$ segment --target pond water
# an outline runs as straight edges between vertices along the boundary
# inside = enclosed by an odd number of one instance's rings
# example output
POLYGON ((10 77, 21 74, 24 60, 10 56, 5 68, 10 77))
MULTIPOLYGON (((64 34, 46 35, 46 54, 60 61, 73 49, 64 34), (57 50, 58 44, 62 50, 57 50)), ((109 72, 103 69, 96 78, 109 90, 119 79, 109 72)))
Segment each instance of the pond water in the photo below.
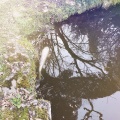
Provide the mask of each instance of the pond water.
POLYGON ((120 67, 120 5, 116 5, 118 6, 113 6, 106 10, 102 8, 96 8, 85 12, 80 15, 76 14, 70 17, 66 20, 59 23, 55 23, 55 27, 52 31, 44 44, 44 47, 47 41, 50 45, 50 54, 46 63, 45 70, 42 71, 43 79, 40 84, 40 88, 37 89, 38 97, 42 97, 47 100, 51 101, 52 109, 52 119, 55 120, 120 120, 120 116, 119 112, 120 106, 120 73, 119 75, 120 67))
MULTIPOLYGON (((119 112, 120 106, 120 92, 117 92, 109 96, 107 96, 103 98, 93 99, 91 100, 95 111, 96 111, 100 113, 97 113, 93 111, 91 113, 92 118, 88 118, 91 120, 99 120, 100 118, 100 114, 102 114, 101 119, 106 120, 120 120, 120 116, 119 112)), ((86 108, 90 110, 91 110, 91 107, 88 100, 84 99, 82 99, 82 105, 78 110, 78 116, 77 120, 82 120, 87 112, 84 108, 86 108)))
POLYGON ((120 88, 117 86, 119 85, 114 84, 114 81, 110 82, 112 81, 101 80, 103 81, 94 80, 90 78, 84 79, 86 78, 80 78, 79 80, 75 80, 72 78, 69 79, 69 81, 64 81, 60 79, 51 77, 50 79, 45 80, 41 81, 41 86, 39 90, 40 91, 39 96, 40 97, 42 96, 43 98, 48 100, 51 101, 52 111, 52 119, 55 120, 119 120, 120 118, 119 110, 120 106, 120 88), (96 87, 95 85, 96 83, 96 87))
POLYGON ((91 106, 88 100, 87 99, 81 99, 82 103, 81 103, 81 106, 76 111, 74 110, 75 109, 74 107, 71 109, 72 105, 70 104, 70 106, 69 107, 67 106, 67 107, 64 104, 66 103, 64 103, 64 100, 61 100, 61 101, 57 101, 54 103, 55 105, 54 106, 56 106, 56 108, 55 111, 52 111, 53 112, 53 116, 55 116, 53 117, 53 120, 56 120, 57 119, 57 120, 120 120, 119 108, 120 109, 120 92, 116 92, 116 93, 114 93, 113 95, 102 98, 98 98, 98 99, 91 99, 92 105, 93 105, 94 109, 92 110, 91 106), (59 102, 59 103, 56 103, 61 105, 61 107, 60 106, 58 107, 58 106, 56 106, 56 104, 55 104, 56 102, 59 102), (88 110, 91 110, 91 113, 90 114, 87 114, 89 112, 85 108, 87 108, 88 110), (58 109, 56 113, 56 109, 58 109), (102 116, 100 117, 100 115, 102 116), (72 110, 73 110, 73 111, 72 110), (55 114, 54 113, 55 113, 55 114), (91 116, 91 117, 90 117, 91 116), (87 119, 88 118, 88 119, 87 119))

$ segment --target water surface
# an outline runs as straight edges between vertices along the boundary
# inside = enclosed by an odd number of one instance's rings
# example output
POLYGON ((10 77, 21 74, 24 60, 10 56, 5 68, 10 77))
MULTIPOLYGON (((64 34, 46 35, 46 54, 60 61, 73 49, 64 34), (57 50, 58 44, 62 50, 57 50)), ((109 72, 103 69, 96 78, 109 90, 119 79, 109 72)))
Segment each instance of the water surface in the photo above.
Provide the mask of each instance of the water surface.
MULTIPOLYGON (((47 39, 47 42, 51 43, 50 49, 51 53, 47 61, 45 69, 42 73, 44 79, 41 83, 40 87, 37 91, 38 93, 38 97, 43 97, 43 98, 51 101, 52 109, 52 116, 53 120, 120 120, 120 116, 119 112, 120 106, 120 61, 120 5, 116 5, 118 6, 113 6, 106 10, 100 7, 89 10, 81 14, 76 14, 70 17, 66 20, 59 23, 55 23, 54 31, 53 29, 47 39)), ((48 45, 45 41, 44 45, 48 45)))

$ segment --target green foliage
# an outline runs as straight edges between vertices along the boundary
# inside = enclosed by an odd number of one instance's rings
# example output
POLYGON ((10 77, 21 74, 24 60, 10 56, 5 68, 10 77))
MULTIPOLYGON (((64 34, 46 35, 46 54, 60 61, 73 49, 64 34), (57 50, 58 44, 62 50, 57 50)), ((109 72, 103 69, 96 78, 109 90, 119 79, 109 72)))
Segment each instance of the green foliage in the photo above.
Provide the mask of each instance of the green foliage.
POLYGON ((45 109, 35 108, 36 116, 36 118, 39 118, 43 120, 49 120, 47 115, 47 111, 45 109))
MULTIPOLYGON (((29 34, 36 30, 43 28, 45 25, 50 23, 50 18, 53 14, 55 16, 55 20, 59 20, 59 16, 60 14, 61 18, 65 19, 70 15, 71 9, 75 8, 72 5, 69 10, 68 6, 63 6, 59 8, 58 7, 57 8, 55 3, 50 3, 46 1, 48 0, 42 1, 33 1, 35 2, 31 4, 27 4, 27 2, 25 1, 11 0, 13 1, 6 1, 5 3, 1 3, 0 6, 0 17, 1 15, 0 24, 1 28, 0 31, 0 35, 6 38, 9 38, 14 37, 20 34, 20 35, 24 36, 29 34), (50 5, 49 6, 49 10, 46 12, 44 12, 41 10, 44 4, 50 5), (35 6, 40 6, 41 4, 41 9, 35 6)), ((72 13, 74 13, 73 11, 72 13)))
POLYGON ((69 5, 65 5, 62 9, 63 15, 63 19, 67 19, 70 15, 72 15, 77 12, 75 6, 74 7, 69 5))
POLYGON ((14 38, 20 35, 23 36, 29 35, 29 34, 33 32, 41 29, 45 27, 46 24, 50 25, 50 18, 53 17, 54 21, 60 21, 66 19, 71 15, 77 12, 80 13, 86 10, 99 5, 103 3, 103 4, 109 2, 107 3, 113 4, 120 3, 120 0, 79 0, 71 1, 76 3, 73 5, 69 4, 64 1, 62 5, 57 5, 57 2, 49 2, 48 0, 40 1, 36 0, 29 2, 26 0, 10 0, 12 1, 6 0, 7 1, 1 0, 0 5, 0 17, 1 15, 0 24, 1 28, 0 29, 0 38, 1 40, 5 39, 7 40, 10 38, 14 38), (47 6, 47 10, 45 11, 44 11, 46 8, 47 6))
POLYGON ((33 106, 30 106, 29 109, 30 111, 34 111, 35 113, 35 119, 48 120, 49 120, 48 117, 47 111, 45 109, 33 106))
POLYGON ((6 120, 6 118, 9 120, 29 120, 29 114, 28 109, 26 106, 25 108, 21 108, 17 109, 19 108, 13 108, 15 109, 11 110, 8 108, 4 109, 6 110, 0 111, 1 113, 0 119, 2 120, 6 120))
POLYGON ((120 3, 120 0, 111 0, 114 5, 118 3, 120 3))
POLYGON ((22 108, 22 107, 18 109, 19 108, 15 108, 11 110, 10 109, 6 107, 6 109, 2 110, 4 111, 0 110, 0 120, 6 120, 6 118, 9 120, 29 120, 30 118, 29 114, 29 110, 33 112, 34 111, 35 111, 35 115, 33 119, 36 120, 37 119, 46 120, 50 120, 48 118, 47 111, 43 109, 37 108, 33 106, 29 106, 31 107, 26 107, 22 108))
POLYGON ((0 85, 3 85, 4 81, 7 75, 8 76, 9 75, 11 71, 9 67, 6 63, 4 54, 7 52, 7 51, 5 47, 5 42, 6 44, 5 40, 3 43, 1 41, 0 45, 0 54, 1 52, 0 57, 0 85))
POLYGON ((35 79, 36 77, 35 72, 36 72, 35 67, 35 58, 38 56, 36 51, 35 50, 33 46, 30 42, 31 41, 29 41, 25 38, 21 38, 23 39, 19 40, 19 44, 26 50, 27 54, 28 56, 29 54, 29 59, 28 60, 30 64, 30 68, 29 75, 26 77, 21 75, 20 77, 19 75, 19 79, 20 83, 19 85, 23 87, 24 85, 24 89, 26 85, 26 88, 30 88, 31 84, 32 85, 34 89, 35 79))
POLYGON ((18 108, 22 107, 21 106, 21 97, 22 96, 18 95, 17 96, 13 98, 10 100, 12 104, 18 108))
POLYGON ((17 87, 20 88, 22 87, 28 89, 30 88, 30 84, 29 77, 24 76, 21 74, 22 75, 19 74, 17 81, 17 87))
POLYGON ((36 52, 33 46, 30 42, 31 41, 26 40, 28 39, 24 37, 22 38, 18 41, 20 45, 24 48, 30 57, 30 59, 32 59, 37 56, 36 52))
POLYGON ((19 108, 21 109, 19 110, 20 112, 19 111, 20 114, 21 115, 18 114, 16 118, 14 119, 23 120, 29 120, 29 112, 27 107, 23 108, 19 108))

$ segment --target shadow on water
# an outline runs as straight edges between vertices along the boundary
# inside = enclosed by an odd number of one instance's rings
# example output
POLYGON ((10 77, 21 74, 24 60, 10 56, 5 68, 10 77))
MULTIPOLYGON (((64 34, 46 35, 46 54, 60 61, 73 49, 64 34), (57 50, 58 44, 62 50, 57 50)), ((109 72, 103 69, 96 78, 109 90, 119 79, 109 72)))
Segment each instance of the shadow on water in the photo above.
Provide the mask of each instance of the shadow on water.
MULTIPOLYGON (((102 8, 96 8, 85 12, 80 15, 76 14, 70 17, 66 20, 60 23, 55 23, 55 35, 51 34, 50 40, 54 43, 54 48, 51 48, 52 53, 51 58, 53 61, 48 62, 47 67, 42 71, 43 79, 40 84, 40 86, 37 90, 38 96, 51 101, 52 107, 52 116, 53 120, 79 120, 87 120, 92 119, 92 113, 97 114, 98 118, 94 120, 104 120, 104 112, 102 113, 94 107, 94 103, 93 105, 92 99, 96 99, 98 100, 107 96, 111 96, 115 92, 120 90, 120 84, 119 80, 120 76, 119 72, 120 70, 120 23, 120 5, 116 5, 118 6, 113 6, 106 10, 102 8), (90 107, 83 107, 83 111, 87 111, 85 112, 82 118, 79 118, 79 109, 82 108, 82 104, 83 99, 87 100, 90 107), (67 69, 65 68, 69 68, 72 70, 73 76, 68 74, 66 71, 64 75, 61 73, 67 69), (69 52, 70 59, 64 59, 69 52), (54 75, 56 70, 58 74, 54 75), (65 65, 70 67, 64 68, 65 65), (68 51, 65 54, 64 50, 68 51), (90 69, 91 67, 96 69, 90 69), (94 72, 90 72, 93 70, 94 72), (64 57, 63 52, 65 55, 64 57), (83 56, 81 55, 86 54, 83 56)), ((115 119, 112 114, 109 115, 112 116, 112 119, 115 119)), ((97 108, 103 105, 101 103, 97 108)), ((109 118, 105 120, 110 120, 109 118)), ((120 97, 119 100, 120 102, 120 97)), ((111 106, 110 107, 111 110, 111 106)))

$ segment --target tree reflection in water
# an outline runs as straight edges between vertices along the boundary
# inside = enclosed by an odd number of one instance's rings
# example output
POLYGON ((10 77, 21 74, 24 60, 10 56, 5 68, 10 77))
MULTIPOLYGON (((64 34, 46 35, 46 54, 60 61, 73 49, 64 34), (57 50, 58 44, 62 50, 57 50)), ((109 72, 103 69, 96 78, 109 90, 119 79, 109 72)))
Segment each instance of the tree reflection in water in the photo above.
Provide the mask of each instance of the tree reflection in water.
POLYGON ((90 100, 89 98, 88 100, 91 107, 91 110, 87 109, 89 108, 84 108, 84 110, 88 110, 87 111, 83 119, 81 120, 89 120, 87 119, 92 118, 91 114, 93 113, 91 112, 94 112, 99 115, 99 120, 103 120, 102 117, 103 115, 99 112, 95 110, 94 111, 94 107, 91 101, 90 100))
POLYGON ((82 99, 88 99, 89 102, 91 106, 91 110, 86 108, 84 109, 88 111, 87 112, 85 115, 84 120, 88 120, 87 119, 93 112, 99 115, 100 120, 102 120, 102 115, 100 112, 93 109, 93 106, 89 99, 93 99, 100 98, 104 97, 109 96, 115 92, 119 90, 116 86, 116 85, 113 81, 97 78, 96 79, 91 77, 74 78, 70 78, 65 80, 59 78, 55 78, 50 76, 44 71, 42 71, 43 76, 45 79, 41 81, 41 85, 38 91, 38 97, 43 97, 43 98, 51 101, 52 107, 52 112, 53 120, 77 120, 78 114, 78 108, 80 108, 82 103, 82 99))
MULTIPOLYGON (((63 120, 61 119, 70 120, 77 120, 77 109, 81 106, 81 102, 82 98, 89 99, 93 99, 100 98, 107 96, 109 96, 120 89, 120 80, 119 82, 120 74, 119 75, 120 67, 120 24, 119 20, 120 16, 120 5, 116 5, 118 6, 113 6, 106 10, 102 8, 96 8, 85 12, 80 15, 76 14, 64 21, 59 23, 55 23, 55 27, 54 30, 51 30, 51 33, 43 37, 42 41, 36 41, 35 46, 41 48, 44 46, 49 46, 51 54, 50 53, 49 58, 47 61, 45 69, 42 73, 44 79, 41 83, 40 88, 37 89, 38 97, 42 97, 51 101, 52 107, 53 120, 63 120)), ((93 109, 93 104, 89 101, 91 106, 91 110, 84 108, 88 111, 83 119, 86 120, 89 118, 92 112, 99 114, 99 119, 102 120, 102 114, 97 111, 93 109)))

